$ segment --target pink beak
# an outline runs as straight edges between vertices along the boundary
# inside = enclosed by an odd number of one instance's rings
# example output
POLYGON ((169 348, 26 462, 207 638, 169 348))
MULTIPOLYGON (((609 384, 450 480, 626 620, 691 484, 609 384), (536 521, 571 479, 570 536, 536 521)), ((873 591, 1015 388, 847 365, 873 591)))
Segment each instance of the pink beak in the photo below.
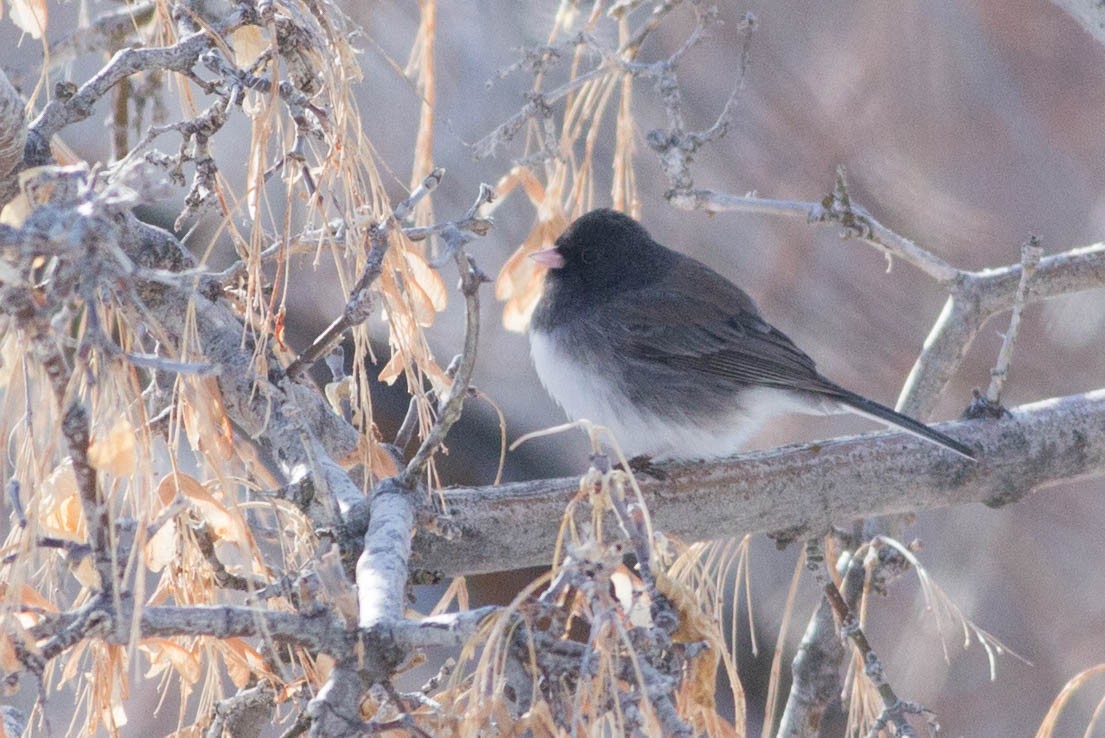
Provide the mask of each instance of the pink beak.
POLYGON ((534 261, 551 269, 559 269, 565 266, 565 262, 564 258, 555 247, 535 252, 529 255, 534 261))

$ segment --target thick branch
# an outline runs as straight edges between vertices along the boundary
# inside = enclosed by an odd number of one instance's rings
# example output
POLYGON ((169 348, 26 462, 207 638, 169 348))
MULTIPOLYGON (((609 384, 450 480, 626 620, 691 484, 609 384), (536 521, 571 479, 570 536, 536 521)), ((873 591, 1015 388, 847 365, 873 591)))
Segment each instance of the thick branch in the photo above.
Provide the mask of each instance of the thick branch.
MULTIPOLYGON (((978 462, 961 461, 932 446, 903 435, 889 433, 752 453, 717 463, 665 466, 666 480, 640 480, 657 528, 690 540, 786 530, 796 536, 818 533, 832 524, 867 516, 921 511, 970 502, 1003 504, 1046 486, 1105 474, 1105 390, 1016 407, 1008 419, 944 424, 941 429, 980 448, 978 462)), ((479 488, 455 488, 444 492, 447 506, 462 534, 453 541, 420 534, 415 538, 413 563, 423 568, 453 574, 485 572, 548 564, 565 504, 578 488, 578 478, 564 478, 479 488)))
MULTIPOLYGON (((203 358, 215 368, 228 414, 243 431, 276 456, 287 468, 310 463, 302 442, 302 426, 306 424, 331 458, 340 463, 358 449, 358 431, 333 412, 313 387, 291 382, 282 383, 282 388, 291 396, 286 396, 273 384, 254 370, 253 347, 248 342, 243 347, 241 321, 230 308, 220 303, 198 298, 195 291, 186 286, 149 282, 139 285, 139 295, 159 326, 177 340, 188 334, 188 318, 191 313, 203 358), (294 419, 284 410, 289 399, 299 413, 294 419)), ((189 258, 177 240, 168 232, 128 219, 128 231, 119 242, 129 256, 142 267, 182 271, 191 266, 189 258)), ((270 352, 265 364, 275 367, 279 362, 270 352)))

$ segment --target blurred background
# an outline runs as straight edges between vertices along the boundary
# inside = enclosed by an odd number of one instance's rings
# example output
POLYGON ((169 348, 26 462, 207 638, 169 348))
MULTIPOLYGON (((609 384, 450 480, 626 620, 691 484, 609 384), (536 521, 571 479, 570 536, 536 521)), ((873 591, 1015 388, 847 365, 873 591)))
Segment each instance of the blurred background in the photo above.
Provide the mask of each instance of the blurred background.
MULTIPOLYGON (((846 166, 852 196, 880 221, 961 268, 978 269, 1016 262, 1021 242, 1034 233, 1050 254, 1100 240, 1105 223, 1105 51, 1058 7, 1044 0, 961 0, 957 2, 822 0, 816 3, 722 2, 723 24, 685 58, 680 73, 689 127, 709 128, 733 88, 739 56, 738 20, 749 10, 757 19, 748 72, 728 136, 702 150, 693 170, 697 187, 814 202, 831 189, 836 166, 846 166)), ((898 693, 935 711, 946 734, 992 737, 1033 733, 1066 680, 1105 659, 1105 576, 1101 563, 1105 480, 1044 490, 1023 502, 995 511, 975 504, 921 515, 905 535, 925 543, 919 558, 965 614, 1032 663, 1001 656, 992 682, 982 649, 961 650, 958 634, 950 634, 948 663, 913 578, 903 580, 871 608, 871 638, 898 693)), ((648 81, 635 87, 636 171, 643 221, 659 241, 698 258, 746 288, 768 318, 814 357, 825 374, 852 389, 891 406, 945 297, 940 287, 904 263, 891 264, 867 244, 839 239, 837 227, 808 225, 801 219, 676 211, 662 199, 668 184, 644 139, 649 129, 665 125, 664 111, 648 81)), ((517 143, 476 162, 470 146, 523 106, 533 78, 527 73, 497 76, 518 59, 518 49, 545 42, 557 7, 551 1, 440 2, 437 22, 435 163, 448 171, 432 202, 438 218, 456 218, 468 208, 480 182, 495 183, 523 152, 517 143)), ((413 84, 402 73, 420 19, 416 2, 343 3, 363 31, 361 109, 395 201, 408 184, 420 102, 413 84)), ((1009 406, 1105 387, 1105 291, 1096 290, 1028 307, 1003 401, 1009 406)), ((485 292, 481 351, 475 381, 506 413, 508 440, 564 420, 531 370, 526 337, 501 328, 501 306, 485 292)), ((760 720, 773 642, 797 549, 781 551, 762 536, 753 543, 753 603, 761 651, 754 657, 742 635, 741 665, 753 726, 760 720)), ((499 422, 491 409, 470 401, 440 469, 449 484, 488 484, 493 479, 499 451, 499 422)), ((507 457, 507 480, 578 474, 588 465, 582 433, 533 440, 507 457)), ((471 249, 481 267, 493 275, 531 230, 535 211, 521 193, 515 193, 495 211, 496 229, 471 249)), ((986 326, 932 419, 952 418, 963 410, 973 387, 986 386, 1007 317, 986 326)), ((320 291, 326 269, 289 299, 289 342, 300 349, 341 311, 346 295, 320 291)), ((875 429, 859 419, 794 417, 771 423, 752 445, 762 447, 875 429)), ((43 51, 0 21, 5 68, 14 81, 33 85, 43 51)), ((642 49, 642 62, 668 57, 682 43, 693 22, 690 12, 676 12, 642 49)), ((67 131, 69 145, 90 162, 110 157, 101 114, 67 131)), ((455 297, 430 334, 442 365, 458 350, 462 304, 455 297)), ((534 572, 472 579, 474 604, 507 600, 534 572)), ((384 436, 394 434, 407 404, 403 387, 379 387, 373 401, 384 436)), ((1097 683, 1076 699, 1056 735, 1081 735, 1105 686, 1097 683)), ((596 142, 597 205, 608 205, 613 126, 596 142)), ((816 602, 813 582, 805 581, 787 647, 792 651, 816 602)), ((82 82, 103 58, 73 64, 70 79, 82 82)), ((234 146, 232 126, 215 141, 216 148, 234 146)), ((440 590, 424 587, 419 602, 432 604, 440 590)), ((615 39, 613 22, 599 30, 615 39)), ((131 729, 148 718, 134 714, 131 729)))

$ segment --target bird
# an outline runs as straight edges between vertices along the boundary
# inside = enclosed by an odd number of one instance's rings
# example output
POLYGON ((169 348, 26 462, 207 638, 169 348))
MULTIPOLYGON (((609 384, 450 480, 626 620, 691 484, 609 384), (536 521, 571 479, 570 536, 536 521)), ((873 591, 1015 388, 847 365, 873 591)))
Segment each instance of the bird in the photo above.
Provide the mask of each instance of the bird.
POLYGON ((715 270, 654 240, 640 222, 614 209, 597 209, 580 216, 557 238, 553 247, 530 254, 536 262, 547 267, 543 292, 533 312, 528 331, 533 362, 541 383, 572 420, 587 419, 610 430, 624 454, 656 461, 717 459, 733 455, 770 418, 784 413, 833 414, 851 412, 893 426, 972 460, 972 448, 911 418, 836 384, 817 370, 814 360, 763 318, 749 295, 715 270))

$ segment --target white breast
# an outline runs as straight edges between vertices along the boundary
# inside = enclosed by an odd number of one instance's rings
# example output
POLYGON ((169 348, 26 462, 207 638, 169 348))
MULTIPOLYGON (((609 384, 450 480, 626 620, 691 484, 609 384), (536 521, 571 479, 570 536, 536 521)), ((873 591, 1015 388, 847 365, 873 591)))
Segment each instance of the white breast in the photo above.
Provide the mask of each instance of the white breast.
POLYGON ((632 406, 614 381, 609 380, 610 368, 583 363, 561 349, 550 335, 542 332, 530 332, 531 353, 538 376, 550 394, 573 420, 585 419, 608 428, 627 457, 646 455, 658 460, 675 459, 709 459, 732 455, 758 430, 767 418, 787 412, 810 412, 812 408, 800 398, 790 393, 763 387, 743 390, 738 397, 717 397, 717 412, 707 420, 681 415, 678 408, 672 408, 672 417, 661 417, 651 413, 644 414, 632 406))

